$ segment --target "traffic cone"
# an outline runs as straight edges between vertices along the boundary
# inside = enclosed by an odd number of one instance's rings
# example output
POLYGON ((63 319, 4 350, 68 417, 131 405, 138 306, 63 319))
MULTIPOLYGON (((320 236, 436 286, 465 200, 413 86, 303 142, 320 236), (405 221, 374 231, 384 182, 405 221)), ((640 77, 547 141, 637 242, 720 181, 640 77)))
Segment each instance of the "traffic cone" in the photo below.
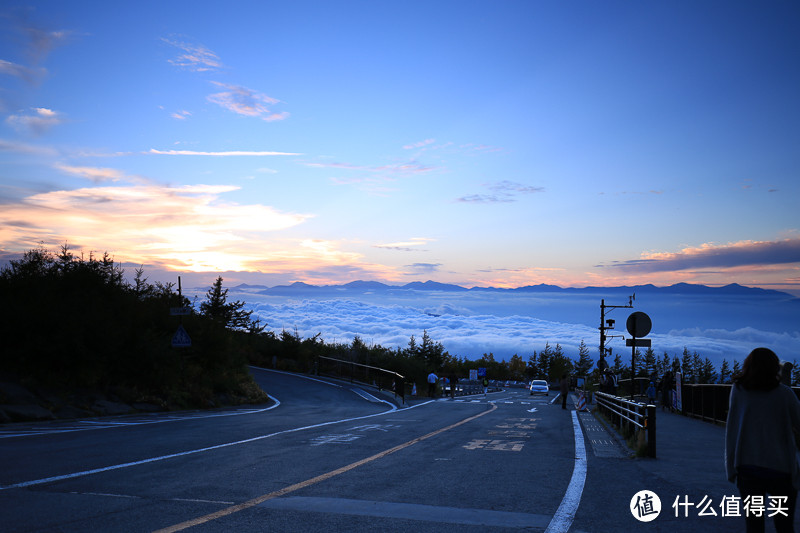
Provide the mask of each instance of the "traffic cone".
POLYGON ((580 392, 578 401, 577 406, 577 410, 580 411, 585 411, 586 409, 586 401, 585 397, 584 392, 580 392))

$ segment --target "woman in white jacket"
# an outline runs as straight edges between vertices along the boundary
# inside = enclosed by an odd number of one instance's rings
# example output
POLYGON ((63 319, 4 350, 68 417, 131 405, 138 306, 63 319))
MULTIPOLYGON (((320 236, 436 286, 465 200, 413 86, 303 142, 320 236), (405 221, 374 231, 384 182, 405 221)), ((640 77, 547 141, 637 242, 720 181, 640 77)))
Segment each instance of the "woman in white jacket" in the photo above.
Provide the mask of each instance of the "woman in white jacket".
POLYGON ((800 402, 792 389, 780 383, 780 362, 775 353, 766 348, 757 348, 750 353, 743 364, 742 372, 735 377, 731 390, 726 429, 725 463, 728 479, 736 483, 741 495, 741 509, 746 521, 747 532, 764 532, 766 516, 773 516, 777 532, 792 532, 797 492, 800 487, 800 477, 794 431, 800 429, 800 402))

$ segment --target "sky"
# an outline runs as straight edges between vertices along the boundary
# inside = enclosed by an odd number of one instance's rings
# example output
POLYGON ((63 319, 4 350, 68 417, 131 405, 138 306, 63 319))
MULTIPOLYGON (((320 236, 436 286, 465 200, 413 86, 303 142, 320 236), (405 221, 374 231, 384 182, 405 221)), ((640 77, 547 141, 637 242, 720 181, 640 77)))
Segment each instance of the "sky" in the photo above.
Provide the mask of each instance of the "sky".
POLYGON ((10 2, 0 7, 0 258, 8 259, 41 245, 53 251, 65 243, 80 254, 109 254, 126 265, 143 265, 151 278, 174 281, 177 274, 206 285, 222 274, 227 284, 343 283, 361 279, 400 284, 428 280, 471 286, 514 287, 544 283, 567 287, 694 283, 718 286, 733 283, 800 293, 800 6, 794 2, 685 1, 671 2, 429 1, 379 2, 10 2))

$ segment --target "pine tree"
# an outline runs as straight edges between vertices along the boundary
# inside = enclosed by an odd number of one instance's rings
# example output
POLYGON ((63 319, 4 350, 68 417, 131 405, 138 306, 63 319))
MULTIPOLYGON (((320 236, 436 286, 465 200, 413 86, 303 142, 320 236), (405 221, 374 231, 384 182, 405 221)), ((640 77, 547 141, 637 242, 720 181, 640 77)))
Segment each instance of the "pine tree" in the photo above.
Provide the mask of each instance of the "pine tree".
POLYGON ((654 374, 658 375, 658 361, 654 351, 652 347, 648 347, 646 351, 645 351, 643 364, 647 376, 651 376, 654 374))
POLYGON ((541 377, 542 373, 539 364, 539 360, 537 352, 534 350, 531 356, 530 355, 527 364, 527 373, 530 378, 537 378, 541 377))
POLYGON ((701 364, 700 369, 699 376, 699 382, 704 384, 713 383, 716 381, 716 371, 712 361, 707 357, 705 357, 701 364))
POLYGON ((699 353, 695 350, 692 354, 693 383, 699 383, 703 369, 703 362, 699 353))
POLYGON ((719 375, 719 382, 723 384, 730 383, 731 379, 731 371, 730 366, 727 360, 723 358, 721 365, 719 375))
POLYGON ((588 348, 582 339, 579 348, 578 359, 575 364, 575 370, 576 376, 582 377, 586 377, 588 376, 593 365, 593 361, 590 357, 588 348))
POLYGON ((695 372, 694 371, 692 358, 689 352, 687 347, 684 347, 683 354, 681 362, 681 371, 683 378, 682 378, 684 383, 691 383, 695 381, 693 381, 695 372))
POLYGON ((414 335, 412 334, 410 338, 406 352, 407 356, 414 358, 419 357, 420 352, 414 335))
POLYGON ((617 353, 614 357, 614 363, 611 367, 612 371, 615 375, 620 376, 624 372, 626 368, 622 361, 621 356, 617 353))
POLYGON ((244 310, 245 302, 239 301, 228 303, 227 300, 228 289, 223 289, 222 285, 223 279, 220 275, 206 294, 206 301, 200 304, 200 310, 202 314, 221 324, 228 329, 241 330, 246 330, 250 327, 252 311, 244 310))

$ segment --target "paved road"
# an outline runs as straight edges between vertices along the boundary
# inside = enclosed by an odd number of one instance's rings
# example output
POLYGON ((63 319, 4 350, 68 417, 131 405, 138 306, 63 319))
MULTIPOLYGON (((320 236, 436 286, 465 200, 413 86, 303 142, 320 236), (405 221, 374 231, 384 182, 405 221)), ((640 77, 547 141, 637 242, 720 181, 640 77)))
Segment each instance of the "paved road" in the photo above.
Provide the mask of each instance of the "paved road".
POLYGON ((687 487, 649 467, 647 461, 631 459, 606 431, 588 415, 552 405, 549 398, 531 397, 522 389, 458 400, 416 401, 403 409, 347 384, 333 384, 299 376, 254 369, 255 378, 277 402, 272 405, 227 412, 167 414, 103 419, 100 424, 70 423, 0 426, 0 522, 2 531, 328 531, 475 531, 663 531, 732 531, 743 525, 734 518, 673 517, 671 500, 687 487), (646 524, 636 521, 629 509, 632 496, 644 488, 662 495, 664 509, 660 518, 646 524))

